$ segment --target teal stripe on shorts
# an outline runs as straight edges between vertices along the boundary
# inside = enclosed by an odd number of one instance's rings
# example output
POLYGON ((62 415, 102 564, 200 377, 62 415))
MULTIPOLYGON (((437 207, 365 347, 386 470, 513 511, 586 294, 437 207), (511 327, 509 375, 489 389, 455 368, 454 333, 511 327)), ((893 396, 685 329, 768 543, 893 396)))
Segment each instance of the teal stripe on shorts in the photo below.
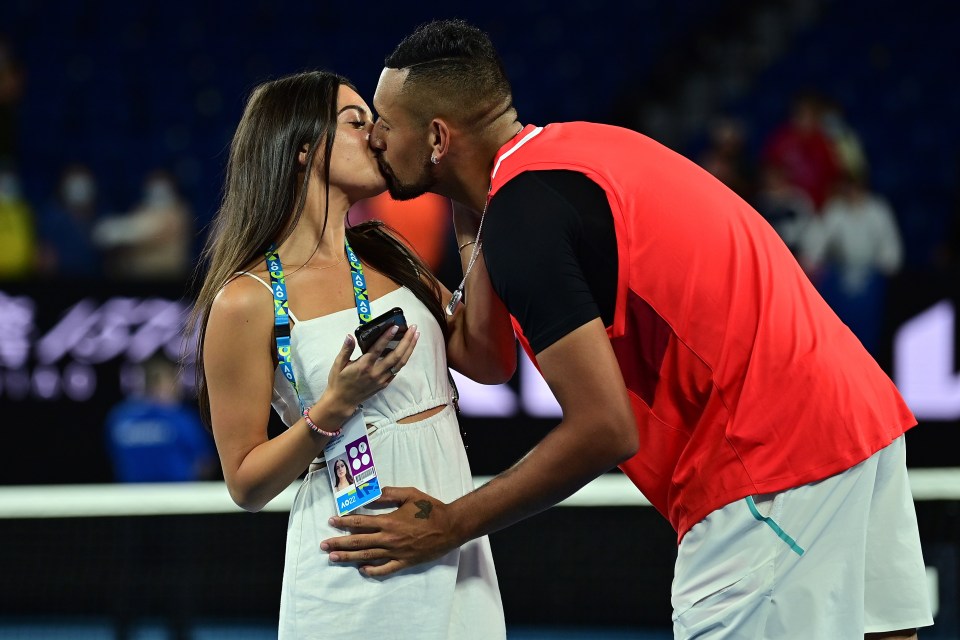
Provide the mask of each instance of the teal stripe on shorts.
POLYGON ((751 512, 755 519, 765 522, 776 534, 783 541, 796 553, 801 556, 804 554, 804 549, 799 546, 794 539, 785 532, 772 518, 761 515, 757 508, 752 496, 747 496, 746 501, 751 512))

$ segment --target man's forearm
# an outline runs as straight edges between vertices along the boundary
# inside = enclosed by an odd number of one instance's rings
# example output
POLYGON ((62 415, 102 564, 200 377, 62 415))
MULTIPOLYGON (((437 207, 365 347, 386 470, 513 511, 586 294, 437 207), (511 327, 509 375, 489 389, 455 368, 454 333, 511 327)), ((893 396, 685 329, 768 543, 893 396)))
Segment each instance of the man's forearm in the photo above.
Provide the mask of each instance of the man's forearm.
POLYGON ((481 487, 450 503, 452 525, 461 544, 468 540, 492 533, 549 508, 568 497, 598 476, 606 472, 635 453, 636 448, 631 438, 624 438, 624 425, 607 424, 599 421, 581 424, 566 419, 552 431, 520 461, 481 487))

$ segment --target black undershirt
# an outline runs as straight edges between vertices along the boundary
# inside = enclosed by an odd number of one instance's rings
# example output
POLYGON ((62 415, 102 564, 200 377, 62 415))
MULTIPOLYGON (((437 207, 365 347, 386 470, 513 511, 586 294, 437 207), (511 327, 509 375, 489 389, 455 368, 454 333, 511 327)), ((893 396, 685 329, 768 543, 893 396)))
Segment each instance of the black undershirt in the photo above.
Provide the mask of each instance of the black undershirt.
POLYGON ((603 189, 584 175, 574 171, 553 170, 523 172, 501 187, 489 203, 483 229, 483 253, 493 288, 519 323, 534 352, 539 353, 572 331, 598 317, 609 327, 612 323, 615 305, 618 268, 617 249, 612 213, 603 189))

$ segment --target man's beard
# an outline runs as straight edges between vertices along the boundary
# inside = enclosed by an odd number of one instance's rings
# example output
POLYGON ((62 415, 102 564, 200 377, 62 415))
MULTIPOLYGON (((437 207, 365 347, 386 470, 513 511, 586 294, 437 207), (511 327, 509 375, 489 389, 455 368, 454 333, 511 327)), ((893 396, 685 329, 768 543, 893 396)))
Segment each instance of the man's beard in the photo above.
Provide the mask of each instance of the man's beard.
POLYGON ((403 183, 397 178, 392 169, 388 166, 381 156, 377 156, 377 162, 381 173, 385 178, 390 196, 395 200, 402 201, 414 199, 428 192, 436 184, 436 179, 433 173, 431 164, 426 160, 423 164, 424 171, 415 183, 403 183))

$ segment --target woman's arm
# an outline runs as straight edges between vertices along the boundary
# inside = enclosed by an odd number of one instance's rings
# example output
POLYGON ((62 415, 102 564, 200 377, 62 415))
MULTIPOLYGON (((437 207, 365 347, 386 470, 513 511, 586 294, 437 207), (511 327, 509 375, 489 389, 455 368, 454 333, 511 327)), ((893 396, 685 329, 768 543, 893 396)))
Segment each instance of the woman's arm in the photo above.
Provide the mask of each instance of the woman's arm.
MULTIPOLYGON (((448 322, 450 336, 447 345, 447 353, 450 366, 469 378, 485 384, 496 384, 508 381, 516 369, 516 346, 514 333, 507 310, 492 288, 482 254, 478 251, 475 262, 466 282, 463 301, 448 322)), ((480 218, 478 213, 458 203, 451 201, 457 246, 462 247, 460 254, 462 267, 465 273, 474 250, 480 218)), ((444 306, 449 302, 450 294, 444 290, 444 306)))
MULTIPOLYGON (((273 306, 260 285, 246 278, 239 278, 228 284, 214 301, 205 333, 203 356, 210 402, 213 433, 227 486, 234 501, 245 510, 258 511, 294 481, 321 451, 329 439, 311 430, 302 418, 279 436, 269 440, 267 431, 274 379, 273 306)), ((395 351, 379 361, 375 358, 389 341, 389 335, 383 336, 370 352, 354 362, 349 361, 355 344, 349 335, 335 361, 328 380, 328 388, 310 410, 311 419, 321 430, 336 431, 354 413, 358 404, 387 385, 392 378, 389 369, 406 363, 417 337, 417 331, 409 331, 395 351)))

